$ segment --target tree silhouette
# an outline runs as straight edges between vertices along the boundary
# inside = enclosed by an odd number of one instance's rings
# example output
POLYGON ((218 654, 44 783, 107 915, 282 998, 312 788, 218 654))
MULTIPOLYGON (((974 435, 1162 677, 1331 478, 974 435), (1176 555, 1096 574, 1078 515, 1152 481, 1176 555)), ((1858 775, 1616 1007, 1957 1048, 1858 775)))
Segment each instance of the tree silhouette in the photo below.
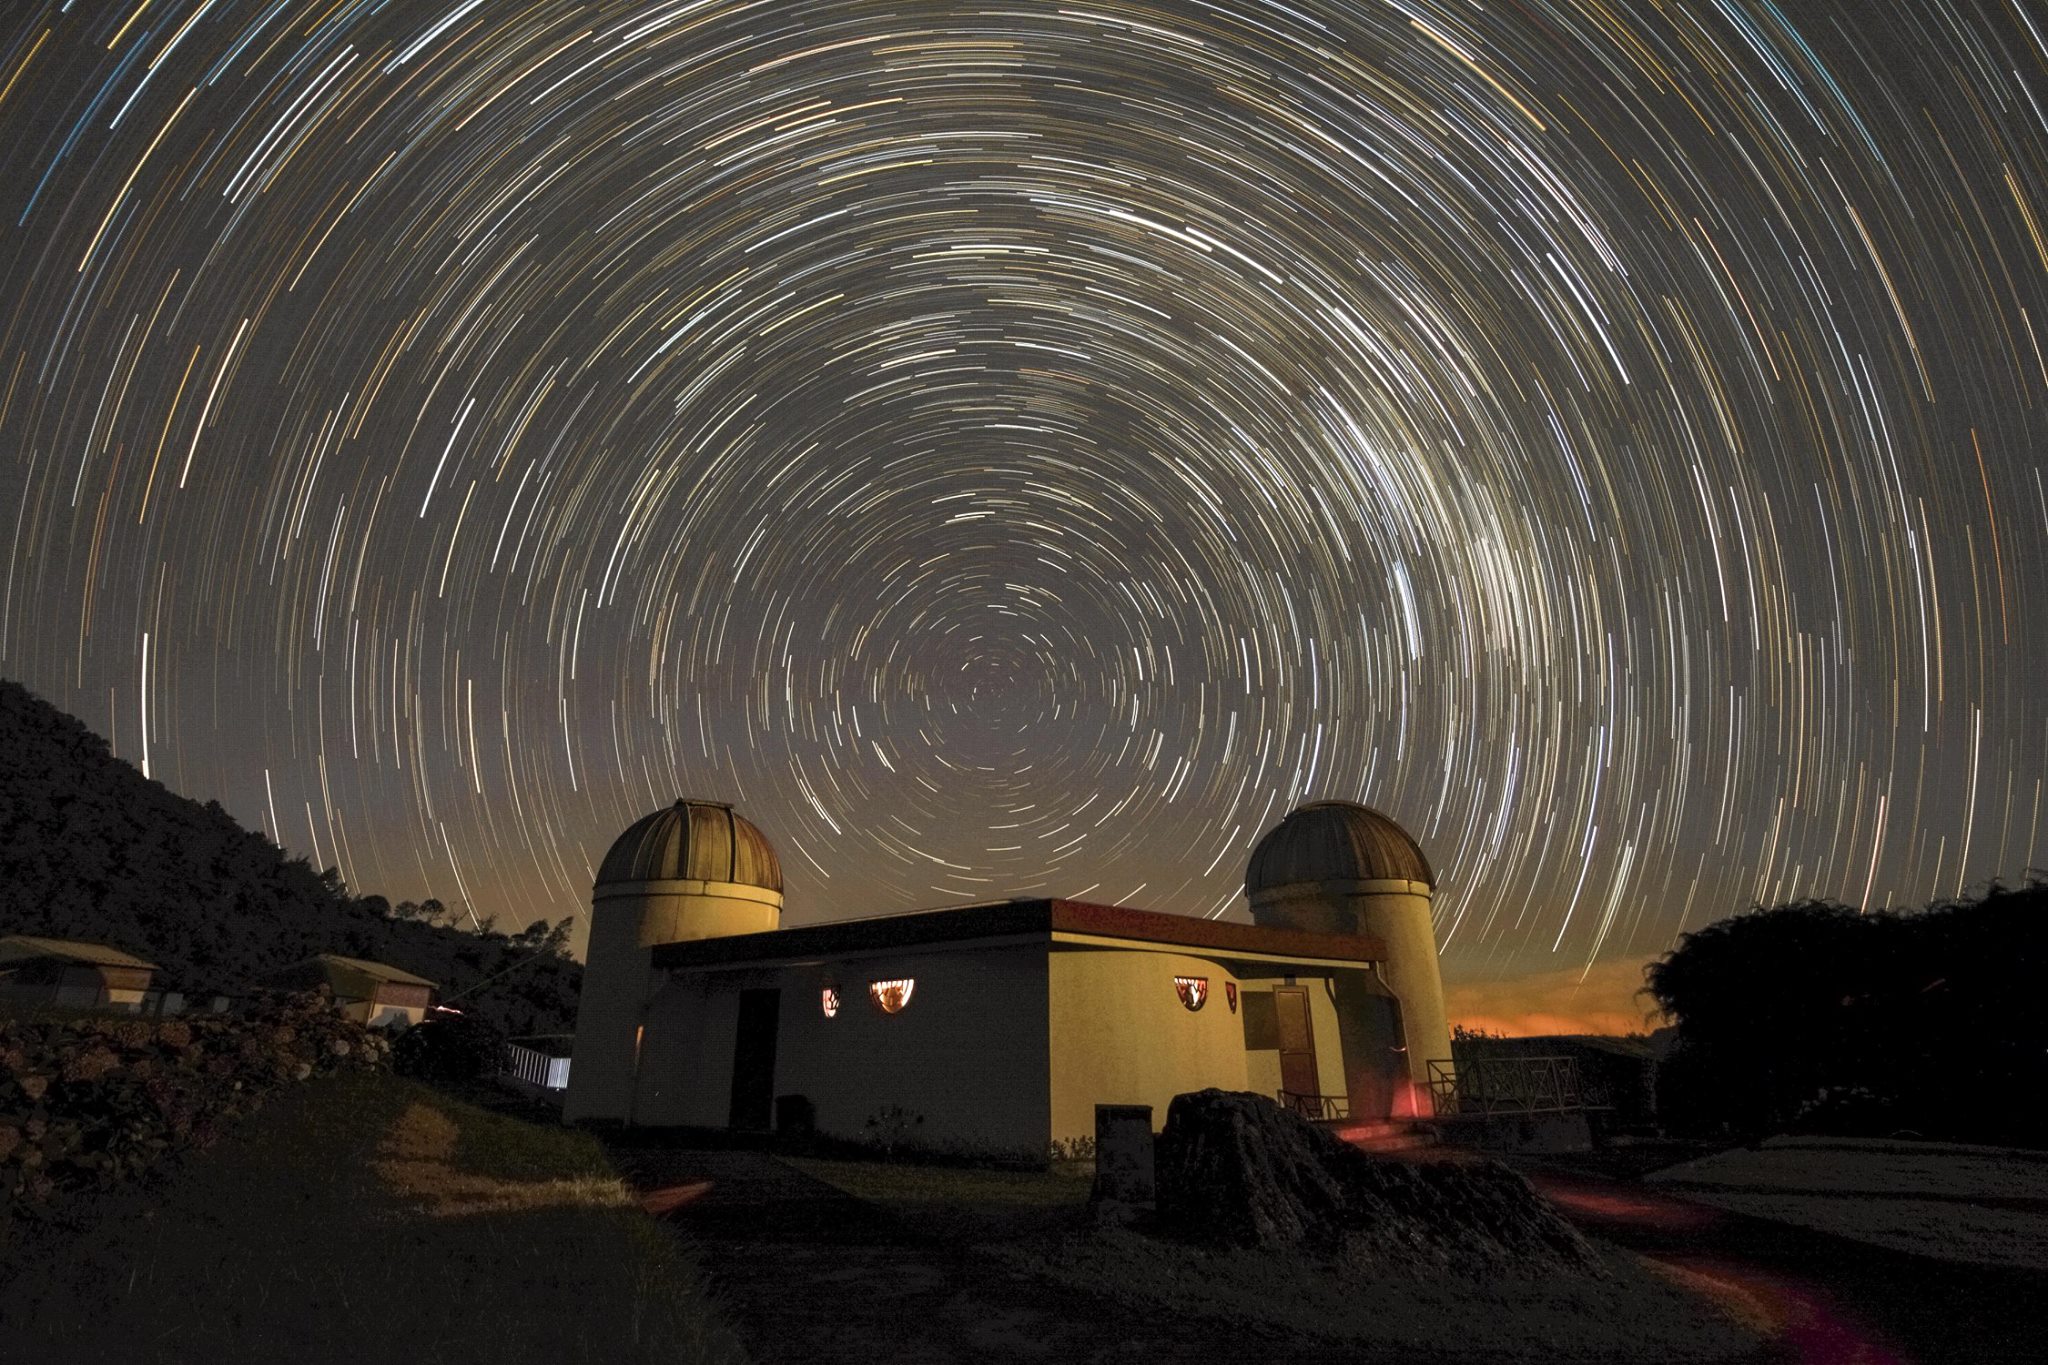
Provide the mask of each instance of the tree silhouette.
POLYGON ((1677 1044, 1659 1076, 1659 1111, 1670 1124, 1759 1132, 1788 1126, 2035 1142, 2048 1135, 2036 1112, 2048 1071, 2048 1024, 2034 1004, 2048 959, 2048 886, 2035 881, 2017 891, 1994 885, 1979 899, 1940 903, 1923 911, 1862 913, 1838 903, 1810 901, 1735 916, 1687 935, 1648 971, 1648 992, 1677 1025, 1677 1044))

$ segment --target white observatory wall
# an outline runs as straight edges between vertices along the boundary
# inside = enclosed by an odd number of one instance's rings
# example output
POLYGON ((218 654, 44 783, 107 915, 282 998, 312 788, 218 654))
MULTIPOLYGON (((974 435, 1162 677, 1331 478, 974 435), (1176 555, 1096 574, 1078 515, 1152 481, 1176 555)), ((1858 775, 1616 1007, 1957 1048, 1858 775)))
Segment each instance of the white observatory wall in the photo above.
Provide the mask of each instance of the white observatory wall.
POLYGON ((635 1075, 645 1061, 637 1055, 646 1044, 642 1030, 655 981, 649 949, 658 944, 778 929, 782 898, 776 891, 722 882, 665 880, 606 884, 595 896, 564 1116, 570 1122, 587 1119, 647 1122, 636 1112, 635 1075))
POLYGON ((1239 979, 1214 960, 1168 951, 1128 950, 1056 943, 1050 960, 1051 1137, 1062 1141, 1095 1135, 1094 1106, 1099 1103, 1151 1105, 1155 1130, 1163 1125, 1173 1096, 1212 1087, 1242 1092, 1249 1085, 1243 1024, 1226 1003, 1225 985, 1239 979), (1206 977, 1209 995, 1202 1009, 1191 1012, 1178 1000, 1174 976, 1206 977))
POLYGON ((867 1121, 893 1106, 922 1121, 908 1122, 903 1135, 911 1145, 964 1153, 1042 1157, 1048 1133, 1045 948, 1037 944, 941 947, 774 967, 675 972, 648 1012, 648 1042, 642 1054, 635 1123, 725 1128, 729 1122, 739 992, 768 986, 780 990, 773 1095, 808 1098, 820 1134, 857 1140, 875 1137, 867 1121), (909 1003, 895 1015, 884 1014, 870 999, 870 982, 906 978, 916 981, 909 1003), (822 1013, 822 991, 828 983, 838 988, 841 1008, 833 1018, 822 1013))
POLYGON ((1397 1112, 1426 1116, 1431 1112, 1427 1097, 1429 1060, 1449 1061, 1451 1054, 1448 1022, 1428 894, 1405 892, 1357 894, 1350 898, 1358 916, 1361 933, 1381 939, 1387 949, 1381 975, 1399 1001, 1407 1051, 1408 1072, 1415 1091, 1405 1107, 1397 1107, 1397 1112))

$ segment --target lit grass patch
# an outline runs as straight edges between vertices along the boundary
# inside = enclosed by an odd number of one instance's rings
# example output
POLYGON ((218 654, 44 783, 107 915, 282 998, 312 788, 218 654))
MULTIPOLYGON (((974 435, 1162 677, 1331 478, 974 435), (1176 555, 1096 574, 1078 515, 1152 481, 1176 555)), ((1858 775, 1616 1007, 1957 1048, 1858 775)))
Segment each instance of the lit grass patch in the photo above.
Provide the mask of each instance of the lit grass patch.
POLYGON ((970 1243, 1025 1238, 1058 1231, 1073 1225, 1084 1213, 1091 1182, 1068 1173, 1019 1171, 893 1163, 789 1158, 788 1164, 853 1196, 891 1211, 920 1233, 950 1243, 970 1243))
POLYGON ((582 1163, 572 1159, 540 1164, 530 1158, 545 1152, 536 1142, 521 1165, 527 1172, 524 1178, 503 1178, 460 1169, 454 1164, 465 1130, 445 1110, 417 1100, 407 1106, 380 1141, 373 1167, 385 1186, 428 1215, 444 1217, 560 1207, 621 1208, 636 1202, 617 1176, 598 1174, 549 1177, 537 1171, 580 1167, 582 1163))

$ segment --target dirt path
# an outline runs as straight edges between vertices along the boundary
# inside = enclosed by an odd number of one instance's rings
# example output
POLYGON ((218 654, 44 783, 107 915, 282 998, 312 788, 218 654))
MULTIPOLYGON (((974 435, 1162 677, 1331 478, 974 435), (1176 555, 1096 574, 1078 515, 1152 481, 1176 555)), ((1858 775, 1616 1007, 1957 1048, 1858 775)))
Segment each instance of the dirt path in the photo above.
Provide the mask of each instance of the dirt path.
POLYGON ((1271 1351, 1284 1345, 1267 1337, 1220 1339, 1214 1323, 1138 1322, 1105 1303, 954 1254, 876 1209, 761 1153, 620 1145, 612 1155, 629 1182, 644 1192, 674 1191, 675 1207, 663 1215, 697 1244, 719 1300, 759 1365, 816 1360, 881 1360, 893 1365, 949 1365, 953 1362, 1212 1362, 1246 1351, 1271 1351))
POLYGON ((1642 1184, 1534 1167, 1523 1173, 1582 1229, 1744 1296, 1771 1319, 1796 1359, 1809 1365, 1980 1365, 2037 1360, 2048 1324, 2048 1277, 2033 1271, 1956 1264, 1879 1248, 1821 1232, 1722 1211, 1642 1184))

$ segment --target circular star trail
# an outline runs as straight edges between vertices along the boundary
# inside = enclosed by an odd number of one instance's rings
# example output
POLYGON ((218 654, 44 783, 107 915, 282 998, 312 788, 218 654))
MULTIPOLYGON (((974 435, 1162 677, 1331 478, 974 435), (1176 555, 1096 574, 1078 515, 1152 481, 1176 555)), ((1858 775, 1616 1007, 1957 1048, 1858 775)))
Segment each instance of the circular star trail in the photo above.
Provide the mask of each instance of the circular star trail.
POLYGON ((85 718, 156 779, 229 808, 362 891, 437 896, 513 925, 578 909, 609 837, 678 793, 734 799, 782 849, 794 922, 1010 895, 1065 895, 1232 915, 1252 841, 1299 799, 1360 798, 1409 824, 1442 870, 1438 931, 1453 970, 1502 972, 1661 952, 1678 932, 1761 900, 1915 903, 2023 870, 2041 857, 2048 510, 2039 451, 2048 362, 2048 18, 2029 0, 1778 0, 1356 0, 1343 4, 343 0, 81 0, 12 6, 0 30, 0 667, 85 718))

